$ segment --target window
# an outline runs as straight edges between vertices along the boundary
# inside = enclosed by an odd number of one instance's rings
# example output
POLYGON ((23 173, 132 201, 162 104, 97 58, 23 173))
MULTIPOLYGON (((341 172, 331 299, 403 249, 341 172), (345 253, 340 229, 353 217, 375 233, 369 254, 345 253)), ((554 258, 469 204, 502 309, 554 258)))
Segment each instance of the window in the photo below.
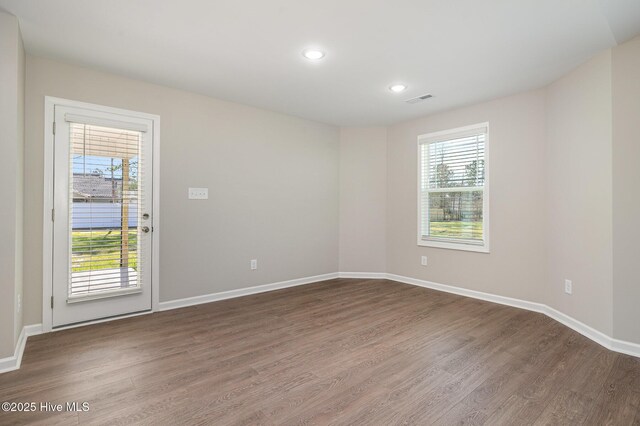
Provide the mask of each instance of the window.
POLYGON ((489 246, 488 145, 488 123, 418 136, 419 179, 418 184, 418 245, 471 251, 488 252, 489 246))

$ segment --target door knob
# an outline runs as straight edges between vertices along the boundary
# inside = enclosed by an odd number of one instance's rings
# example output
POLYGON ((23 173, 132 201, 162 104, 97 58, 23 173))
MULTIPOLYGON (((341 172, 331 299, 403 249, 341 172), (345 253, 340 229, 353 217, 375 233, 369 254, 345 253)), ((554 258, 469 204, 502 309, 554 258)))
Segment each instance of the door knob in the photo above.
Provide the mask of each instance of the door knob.
POLYGON ((144 233, 148 233, 150 230, 151 229, 147 226, 143 226, 141 229, 144 233))
POLYGON ((146 220, 149 219, 150 215, 148 213, 144 213, 142 216, 142 218, 146 220))

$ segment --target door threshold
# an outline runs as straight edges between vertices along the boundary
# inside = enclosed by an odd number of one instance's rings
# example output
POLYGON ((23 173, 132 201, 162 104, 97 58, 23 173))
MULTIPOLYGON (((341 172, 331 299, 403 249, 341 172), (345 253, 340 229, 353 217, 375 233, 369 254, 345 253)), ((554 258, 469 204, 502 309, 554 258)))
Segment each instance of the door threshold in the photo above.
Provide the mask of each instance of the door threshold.
POLYGON ((154 311, 150 309, 148 310, 140 311, 132 313, 125 314, 107 317, 102 318, 94 320, 75 323, 52 327, 51 331, 54 332, 96 324, 118 320, 127 318, 140 316, 150 314, 154 311))

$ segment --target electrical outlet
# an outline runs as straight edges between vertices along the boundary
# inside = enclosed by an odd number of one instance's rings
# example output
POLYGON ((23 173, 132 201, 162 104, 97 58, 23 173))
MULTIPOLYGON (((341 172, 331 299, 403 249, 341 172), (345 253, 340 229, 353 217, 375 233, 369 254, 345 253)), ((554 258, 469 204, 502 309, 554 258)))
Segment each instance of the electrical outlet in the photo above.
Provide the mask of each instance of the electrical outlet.
POLYGON ((258 266, 257 261, 258 263, 257 259, 254 259, 250 261, 250 266, 251 270, 257 270, 258 266))
POLYGON ((202 199, 200 200, 208 199, 208 188, 189 188, 188 191, 188 198, 191 199, 202 199))
POLYGON ((422 256, 421 259, 421 265, 423 266, 427 266, 427 256, 422 256))
POLYGON ((565 293, 568 294, 572 294, 572 281, 567 279, 565 279, 565 284, 564 282, 565 289, 565 293))

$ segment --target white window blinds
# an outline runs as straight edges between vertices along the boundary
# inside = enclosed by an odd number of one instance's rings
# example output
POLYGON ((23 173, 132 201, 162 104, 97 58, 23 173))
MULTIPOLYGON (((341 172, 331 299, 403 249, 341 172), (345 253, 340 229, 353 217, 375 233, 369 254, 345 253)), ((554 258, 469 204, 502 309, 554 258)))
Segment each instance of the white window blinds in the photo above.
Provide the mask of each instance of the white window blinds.
POLYGON ((129 290, 140 287, 140 266, 144 263, 140 257, 138 227, 140 212, 139 204, 146 194, 141 194, 143 161, 141 154, 141 131, 72 122, 70 126, 70 159, 69 218, 72 231, 70 238, 71 242, 69 299, 97 293, 129 290))
POLYGON ((421 136, 419 140, 419 244, 451 248, 463 248, 467 246, 487 247, 488 222, 487 218, 488 201, 485 195, 487 175, 487 150, 488 140, 487 124, 467 128, 421 136))

